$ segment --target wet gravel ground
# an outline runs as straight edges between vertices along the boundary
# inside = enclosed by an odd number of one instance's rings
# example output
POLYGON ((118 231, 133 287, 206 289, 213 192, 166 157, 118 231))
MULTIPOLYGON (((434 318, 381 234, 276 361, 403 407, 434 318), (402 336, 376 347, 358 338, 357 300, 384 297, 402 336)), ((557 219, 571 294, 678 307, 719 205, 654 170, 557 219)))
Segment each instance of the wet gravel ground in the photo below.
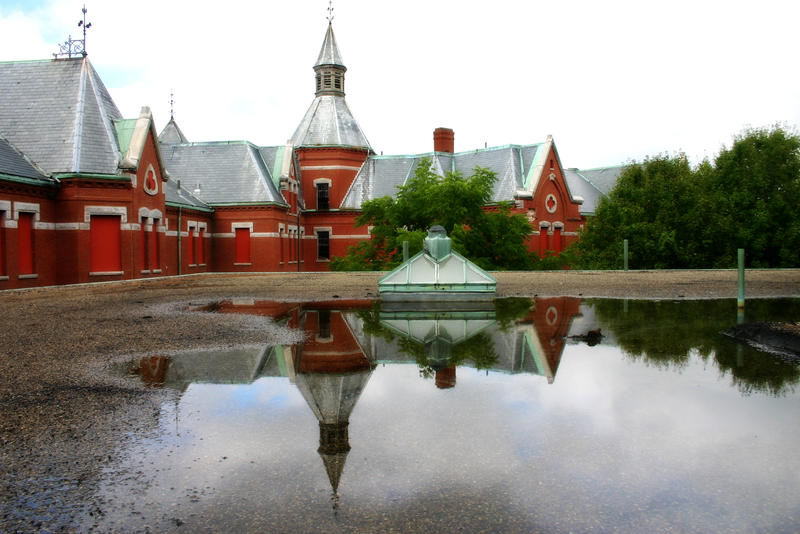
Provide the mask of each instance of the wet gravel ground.
MULTIPOLYGON (((0 526, 1 532, 74 531, 92 528, 94 518, 101 519, 109 506, 95 495, 101 476, 111 476, 123 482, 137 473, 109 473, 117 464, 114 451, 126 442, 156 430, 160 405, 175 392, 143 388, 137 381, 114 377, 109 368, 116 362, 130 359, 132 355, 262 343, 292 343, 299 335, 260 317, 192 312, 187 309, 229 297, 283 300, 320 300, 376 297, 379 273, 306 273, 250 275, 206 275, 127 282, 0 292, 0 307, 3 319, 0 334, 0 526)), ((736 298, 736 271, 669 271, 599 272, 497 273, 499 296, 569 296, 650 299, 700 298, 736 298)), ((800 297, 800 270, 747 272, 747 297, 800 297)))

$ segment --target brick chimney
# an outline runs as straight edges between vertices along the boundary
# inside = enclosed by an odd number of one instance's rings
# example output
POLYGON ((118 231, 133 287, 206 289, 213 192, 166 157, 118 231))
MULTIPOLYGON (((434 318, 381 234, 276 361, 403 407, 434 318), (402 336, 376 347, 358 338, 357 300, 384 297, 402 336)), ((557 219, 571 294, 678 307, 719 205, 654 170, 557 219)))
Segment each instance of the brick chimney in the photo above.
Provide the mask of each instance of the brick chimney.
POLYGON ((449 128, 440 128, 435 129, 433 134, 434 138, 434 151, 439 152, 454 153, 454 131, 449 128))

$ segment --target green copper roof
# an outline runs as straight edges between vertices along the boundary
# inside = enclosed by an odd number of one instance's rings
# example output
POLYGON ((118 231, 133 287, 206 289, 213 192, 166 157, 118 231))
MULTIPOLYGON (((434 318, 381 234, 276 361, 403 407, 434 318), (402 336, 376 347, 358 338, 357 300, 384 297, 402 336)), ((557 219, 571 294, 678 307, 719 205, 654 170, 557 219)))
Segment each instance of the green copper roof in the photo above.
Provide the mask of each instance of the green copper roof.
POLYGON ((135 128, 138 119, 121 119, 114 121, 114 125, 117 136, 117 141, 119 145, 120 151, 123 154, 127 153, 135 128))
POLYGON ((425 240, 425 249, 380 279, 378 284, 381 297, 403 300, 450 300, 479 299, 494 295, 496 291, 496 279, 476 265, 451 249, 451 240, 445 235, 443 227, 433 226, 425 240))

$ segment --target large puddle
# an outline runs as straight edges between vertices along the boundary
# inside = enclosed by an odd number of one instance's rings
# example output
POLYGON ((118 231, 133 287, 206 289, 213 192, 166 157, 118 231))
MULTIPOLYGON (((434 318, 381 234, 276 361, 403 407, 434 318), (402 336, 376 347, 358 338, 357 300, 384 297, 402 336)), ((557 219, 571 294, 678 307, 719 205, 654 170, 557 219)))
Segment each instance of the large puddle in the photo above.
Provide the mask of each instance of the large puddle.
MULTIPOLYGON (((642 301, 556 299, 508 299, 464 309, 405 309, 364 301, 301 304, 245 301, 216 302, 208 312, 263 314, 306 332, 306 341, 298 345, 254 347, 150 357, 133 361, 128 369, 149 385, 176 390, 175 400, 162 405, 155 429, 115 455, 123 459, 108 472, 131 473, 125 481, 109 474, 100 491, 108 509, 99 530, 314 532, 795 532, 800 521, 800 393, 800 363, 743 345, 719 334, 737 322, 735 301, 642 301)), ((799 319, 800 299, 748 301, 747 321, 799 319)))

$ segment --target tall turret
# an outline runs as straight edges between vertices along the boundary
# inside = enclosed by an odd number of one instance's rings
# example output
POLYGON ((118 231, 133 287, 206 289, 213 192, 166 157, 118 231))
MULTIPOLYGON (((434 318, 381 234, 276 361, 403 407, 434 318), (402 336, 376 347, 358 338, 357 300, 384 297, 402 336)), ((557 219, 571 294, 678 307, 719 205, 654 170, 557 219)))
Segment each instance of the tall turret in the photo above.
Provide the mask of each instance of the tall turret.
POLYGON ((315 73, 315 97, 290 141, 294 148, 295 160, 298 168, 304 218, 304 230, 306 237, 302 242, 302 270, 327 270, 331 258, 344 255, 346 247, 356 244, 358 238, 344 238, 355 224, 346 219, 355 215, 341 216, 341 204, 357 173, 373 151, 367 139, 352 114, 345 100, 345 66, 338 48, 329 16, 327 29, 319 55, 313 68, 315 73))
POLYGON ((316 96, 327 95, 344 96, 344 74, 347 70, 342 61, 333 33, 332 24, 329 23, 328 29, 318 58, 314 68, 316 75, 316 96))
POLYGON ((292 144, 296 147, 319 146, 339 146, 354 147, 371 150, 367 139, 349 110, 345 100, 345 67, 334 36, 332 25, 329 21, 326 34, 317 60, 314 66, 315 76, 315 98, 292 138, 292 144))

